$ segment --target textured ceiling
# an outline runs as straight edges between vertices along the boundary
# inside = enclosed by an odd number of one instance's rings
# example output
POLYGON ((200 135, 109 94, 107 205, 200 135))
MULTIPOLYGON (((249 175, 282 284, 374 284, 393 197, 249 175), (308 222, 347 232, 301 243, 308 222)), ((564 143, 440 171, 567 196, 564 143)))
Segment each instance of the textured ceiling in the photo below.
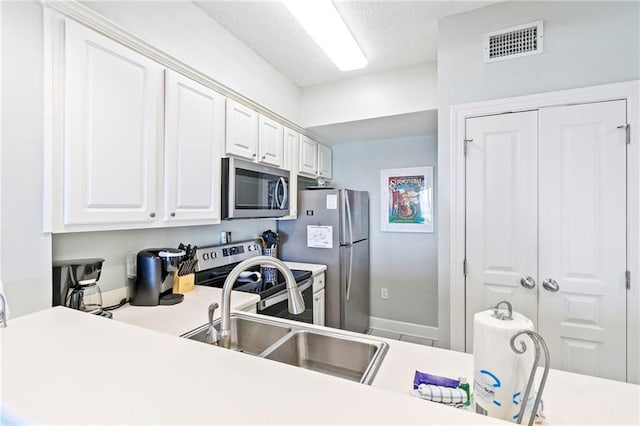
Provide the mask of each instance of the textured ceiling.
POLYGON ((437 60, 437 20, 446 16, 463 12, 488 5, 496 1, 426 1, 360 0, 334 1, 338 10, 368 59, 370 65, 360 70, 341 73, 306 33, 280 1, 211 0, 194 2, 216 21, 301 88, 349 77, 437 60))

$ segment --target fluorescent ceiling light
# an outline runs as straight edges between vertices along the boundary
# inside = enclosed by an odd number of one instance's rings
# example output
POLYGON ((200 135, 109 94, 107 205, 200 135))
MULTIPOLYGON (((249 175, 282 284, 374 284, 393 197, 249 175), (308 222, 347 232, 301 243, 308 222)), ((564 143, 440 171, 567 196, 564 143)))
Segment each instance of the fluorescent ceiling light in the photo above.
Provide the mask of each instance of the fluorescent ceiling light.
POLYGON ((348 71, 363 68, 369 63, 333 4, 332 0, 282 0, 284 4, 299 22, 306 31, 322 49, 341 71, 348 71))

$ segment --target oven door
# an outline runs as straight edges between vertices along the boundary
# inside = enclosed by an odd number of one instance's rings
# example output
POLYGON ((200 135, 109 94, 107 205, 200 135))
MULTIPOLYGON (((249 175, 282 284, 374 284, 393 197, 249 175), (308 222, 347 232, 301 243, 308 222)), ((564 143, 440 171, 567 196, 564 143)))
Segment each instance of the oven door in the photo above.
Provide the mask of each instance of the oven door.
POLYGON ((290 172, 280 169, 233 158, 222 158, 222 169, 223 184, 222 189, 222 214, 224 219, 239 218, 283 217, 290 213, 289 203, 289 186, 290 172))
POLYGON ((312 324, 313 322, 313 293, 312 278, 297 284, 300 290, 305 304, 305 311, 300 314, 291 314, 288 310, 288 296, 286 290, 264 299, 258 303, 258 313, 271 316, 299 321, 312 324))

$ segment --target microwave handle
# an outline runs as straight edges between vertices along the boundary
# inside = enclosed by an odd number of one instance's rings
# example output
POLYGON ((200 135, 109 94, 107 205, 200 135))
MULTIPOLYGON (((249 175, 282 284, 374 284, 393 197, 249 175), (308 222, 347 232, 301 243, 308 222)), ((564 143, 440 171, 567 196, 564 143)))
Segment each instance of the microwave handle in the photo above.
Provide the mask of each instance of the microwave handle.
POLYGON ((279 187, 281 182, 280 179, 278 179, 273 190, 273 194, 272 201, 270 208, 273 209, 279 209, 278 195, 279 191, 279 187))
POLYGON ((283 195, 282 202, 278 205, 279 209, 284 209, 286 205, 288 198, 288 186, 286 181, 284 177, 279 178, 279 184, 281 181, 282 187, 283 195))

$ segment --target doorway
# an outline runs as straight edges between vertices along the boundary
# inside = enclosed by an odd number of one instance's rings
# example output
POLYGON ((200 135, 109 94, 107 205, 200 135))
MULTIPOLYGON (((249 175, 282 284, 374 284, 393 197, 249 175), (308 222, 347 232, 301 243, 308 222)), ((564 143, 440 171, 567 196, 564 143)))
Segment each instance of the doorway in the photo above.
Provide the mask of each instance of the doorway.
POLYGON ((626 100, 548 107, 528 111, 468 118, 465 123, 465 231, 466 349, 472 351, 473 313, 488 309, 501 300, 509 300, 515 309, 531 319, 550 347, 552 368, 618 380, 626 380, 627 270, 627 145, 624 124, 628 121, 626 100))

